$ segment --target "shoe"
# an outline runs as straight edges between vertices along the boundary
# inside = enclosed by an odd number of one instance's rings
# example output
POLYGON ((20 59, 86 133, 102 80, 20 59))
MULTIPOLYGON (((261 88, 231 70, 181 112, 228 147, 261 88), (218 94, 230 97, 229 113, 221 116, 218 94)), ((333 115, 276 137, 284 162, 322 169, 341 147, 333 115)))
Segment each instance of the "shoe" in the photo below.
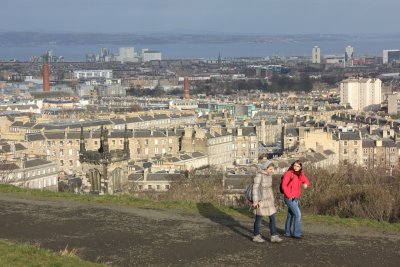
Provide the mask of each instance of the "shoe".
POLYGON ((269 240, 273 243, 278 243, 282 241, 284 241, 278 236, 280 235, 273 235, 272 237, 271 235, 271 240, 269 240))
POLYGON ((260 236, 262 235, 257 235, 253 237, 253 242, 261 243, 266 241, 260 236))
POLYGON ((291 236, 295 239, 302 239, 304 237, 302 236, 291 236))
POLYGON ((288 235, 284 234, 283 236, 287 238, 291 238, 292 236, 293 235, 288 235))

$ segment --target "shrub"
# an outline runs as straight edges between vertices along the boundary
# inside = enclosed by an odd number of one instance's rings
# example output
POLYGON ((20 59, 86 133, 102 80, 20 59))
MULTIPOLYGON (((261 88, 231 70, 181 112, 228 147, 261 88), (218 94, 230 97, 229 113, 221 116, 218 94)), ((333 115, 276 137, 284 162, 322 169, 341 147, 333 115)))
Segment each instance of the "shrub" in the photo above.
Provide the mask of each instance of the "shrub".
POLYGON ((333 168, 336 172, 330 172, 326 170, 309 167, 305 167, 305 172, 313 185, 304 191, 301 202, 304 209, 317 214, 328 215, 334 215, 342 217, 359 217, 372 219, 382 221, 398 222, 400 217, 400 195, 399 190, 400 178, 398 173, 393 176, 388 176, 384 170, 380 169, 367 170, 357 166, 340 166, 333 168))

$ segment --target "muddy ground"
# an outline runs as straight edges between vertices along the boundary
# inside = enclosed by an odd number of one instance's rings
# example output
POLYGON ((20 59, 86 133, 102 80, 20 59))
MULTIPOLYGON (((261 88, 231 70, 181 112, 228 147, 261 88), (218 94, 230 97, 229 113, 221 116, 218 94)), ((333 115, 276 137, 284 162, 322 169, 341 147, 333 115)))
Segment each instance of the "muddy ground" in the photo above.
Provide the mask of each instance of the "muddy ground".
MULTIPOLYGON (((0 239, 36 244, 54 251, 77 249, 77 255, 86 260, 107 264, 111 266, 319 266, 400 266, 400 233, 388 233, 359 228, 347 228, 316 223, 303 223, 304 238, 300 240, 289 238, 278 244, 268 242, 260 244, 251 242, 252 235, 251 231, 253 222, 251 218, 242 217, 238 219, 225 214, 212 205, 207 208, 216 212, 206 212, 200 207, 197 213, 188 213, 171 210, 145 209, 131 207, 81 203, 66 201, 51 201, 5 194, 0 194, 0 239)), ((269 237, 267 225, 263 225, 262 234, 269 237)), ((282 232, 283 222, 278 220, 278 226, 282 232)))

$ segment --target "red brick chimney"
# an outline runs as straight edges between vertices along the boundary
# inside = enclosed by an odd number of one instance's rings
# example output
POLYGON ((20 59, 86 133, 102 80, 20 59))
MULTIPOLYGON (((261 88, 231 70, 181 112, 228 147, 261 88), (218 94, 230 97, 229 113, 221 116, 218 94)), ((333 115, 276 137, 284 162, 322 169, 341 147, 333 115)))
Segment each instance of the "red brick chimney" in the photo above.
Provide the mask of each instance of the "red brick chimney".
POLYGON ((184 80, 184 90, 183 88, 184 98, 185 100, 189 100, 190 99, 189 90, 189 81, 188 77, 185 77, 184 80))
POLYGON ((49 73, 49 65, 45 60, 45 63, 43 65, 43 91, 46 92, 50 92, 50 88, 49 73))
POLYGON ((49 72, 50 74, 49 67, 49 63, 48 65, 49 59, 49 52, 48 50, 44 56, 43 54, 43 74, 43 91, 46 92, 50 92, 50 83, 49 72))

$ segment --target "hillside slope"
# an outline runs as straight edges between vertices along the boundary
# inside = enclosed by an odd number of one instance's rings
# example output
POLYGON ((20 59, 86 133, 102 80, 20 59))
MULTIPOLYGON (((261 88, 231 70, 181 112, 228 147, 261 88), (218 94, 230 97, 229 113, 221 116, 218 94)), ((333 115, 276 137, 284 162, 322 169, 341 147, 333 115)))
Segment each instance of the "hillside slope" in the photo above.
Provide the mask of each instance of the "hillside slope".
MULTIPOLYGON (((78 250, 78 256, 86 260, 108 264, 112 266, 268 266, 396 266, 400 260, 400 233, 396 232, 386 233, 363 228, 348 228, 317 223, 303 223, 305 238, 301 240, 286 238, 279 244, 266 243, 258 244, 251 242, 253 219, 244 217, 235 218, 211 205, 206 210, 200 205, 197 212, 183 212, 174 210, 146 209, 124 206, 50 200, 2 193, 0 197, 0 238, 20 242, 38 243, 43 247, 58 251, 68 248, 78 250)), ((267 225, 263 225, 262 232, 265 237, 269 235, 267 225)), ((281 231, 284 223, 278 220, 278 227, 281 231)))

